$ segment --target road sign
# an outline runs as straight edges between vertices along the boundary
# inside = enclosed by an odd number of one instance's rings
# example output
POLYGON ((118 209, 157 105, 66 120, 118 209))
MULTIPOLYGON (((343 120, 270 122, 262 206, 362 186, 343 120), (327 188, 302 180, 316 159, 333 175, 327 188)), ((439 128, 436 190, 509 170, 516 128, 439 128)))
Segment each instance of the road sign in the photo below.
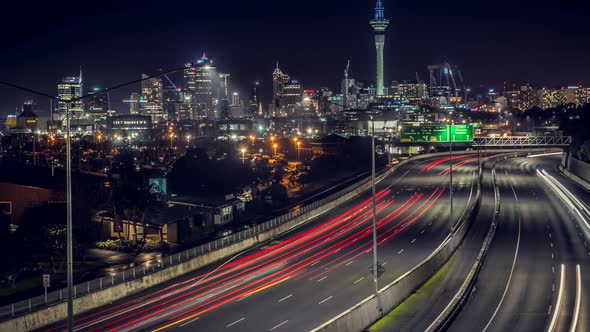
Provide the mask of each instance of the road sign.
POLYGON ((43 287, 48 288, 50 287, 50 275, 48 274, 43 274, 43 287))
POLYGON ((418 125, 420 126, 405 125, 402 130, 400 140, 403 143, 426 142, 450 142, 449 136, 453 142, 469 142, 473 141, 473 125, 418 125))

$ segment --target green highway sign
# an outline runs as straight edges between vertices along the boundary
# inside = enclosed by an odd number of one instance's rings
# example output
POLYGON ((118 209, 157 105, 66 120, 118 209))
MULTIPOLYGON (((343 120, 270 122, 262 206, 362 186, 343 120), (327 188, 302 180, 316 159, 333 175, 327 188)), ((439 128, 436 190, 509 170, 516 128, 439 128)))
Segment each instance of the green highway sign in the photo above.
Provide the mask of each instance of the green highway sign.
POLYGON ((469 142, 473 141, 473 125, 427 125, 415 126, 407 125, 403 127, 400 138, 401 143, 426 142, 450 142, 449 136, 453 142, 469 142))

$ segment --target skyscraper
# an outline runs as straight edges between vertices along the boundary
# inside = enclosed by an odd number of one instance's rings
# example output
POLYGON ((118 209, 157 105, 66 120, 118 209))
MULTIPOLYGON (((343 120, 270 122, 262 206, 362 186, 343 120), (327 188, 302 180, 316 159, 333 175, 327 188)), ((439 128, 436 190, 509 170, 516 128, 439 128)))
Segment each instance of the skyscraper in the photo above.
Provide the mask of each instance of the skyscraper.
POLYGON ((376 93, 378 96, 384 94, 384 78, 383 74, 384 68, 384 51, 385 35, 385 31, 390 21, 384 18, 384 9, 383 4, 381 0, 377 0, 375 9, 374 10, 374 18, 370 22, 371 27, 374 29, 375 37, 375 41, 377 60, 376 86, 377 85, 376 93))
MULTIPOLYGON (((76 77, 64 77, 58 87, 58 96, 59 100, 57 104, 57 109, 59 116, 62 121, 65 121, 66 113, 66 103, 65 101, 81 97, 83 94, 82 71, 80 71, 80 76, 76 77)), ((70 119, 79 119, 84 117, 84 109, 83 100, 73 102, 69 103, 70 119)))
POLYGON ((140 105, 140 114, 145 115, 151 116, 153 125, 161 122, 164 120, 163 103, 163 83, 161 78, 151 78, 147 79, 148 75, 142 74, 142 95, 143 102, 140 105))
POLYGON ((187 64, 187 69, 184 70, 184 90, 185 94, 190 96, 190 101, 194 106, 198 114, 198 118, 206 117, 213 120, 215 118, 213 110, 213 87, 211 62, 204 53, 198 62, 202 66, 194 66, 191 64, 187 64))
POLYGON ((283 104, 283 91, 284 85, 291 81, 290 76, 282 72, 277 62, 276 68, 273 73, 273 102, 276 108, 280 108, 283 104))
POLYGON ((95 87, 90 92, 91 96, 87 99, 86 104, 86 109, 90 118, 95 124, 97 127, 100 126, 106 125, 106 120, 108 115, 109 107, 108 92, 100 92, 102 91, 99 87, 95 87))

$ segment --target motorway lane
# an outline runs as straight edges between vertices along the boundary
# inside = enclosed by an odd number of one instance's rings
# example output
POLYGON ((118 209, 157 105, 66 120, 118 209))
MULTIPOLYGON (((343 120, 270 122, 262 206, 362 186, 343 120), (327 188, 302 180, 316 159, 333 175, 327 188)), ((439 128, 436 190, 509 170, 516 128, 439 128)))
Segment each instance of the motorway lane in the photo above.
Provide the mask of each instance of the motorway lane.
MULTIPOLYGON (((557 315, 555 331, 568 331, 571 324, 575 304, 576 282, 574 273, 576 264, 582 264, 582 271, 588 268, 588 261, 582 241, 576 236, 576 229, 571 219, 572 213, 538 176, 536 170, 554 166, 554 160, 548 162, 542 158, 514 158, 497 164, 496 168, 501 198, 501 205, 498 228, 478 279, 475 289, 464 308, 451 327, 450 331, 503 331, 507 330, 524 331, 542 331, 547 329, 554 314, 559 292, 561 264, 565 264, 566 276, 564 280, 563 305, 557 315)), ((578 325, 578 331, 587 330, 587 317, 582 316, 578 325)))
MULTIPOLYGON (((419 332, 424 331, 435 321, 448 305, 450 301, 458 292, 480 251, 483 242, 489 230, 495 209, 491 169, 484 169, 482 181, 482 198, 479 210, 465 238, 454 256, 424 285, 413 295, 379 321, 370 327, 369 331, 374 332, 397 331, 419 332)), ((472 170, 476 170, 476 166, 471 166, 472 170)))
MULTIPOLYGON (((77 330, 101 331, 154 330, 166 329, 218 331, 227 329, 248 330, 303 330, 312 328, 353 305, 371 293, 373 284, 368 269, 372 262, 370 225, 371 215, 369 195, 365 194, 352 202, 321 217, 313 223, 279 239, 265 249, 253 250, 210 274, 203 283, 198 281, 212 268, 201 270, 157 288, 152 291, 132 296, 109 307, 76 317, 77 330)), ((429 255, 442 241, 448 232, 448 204, 447 177, 443 172, 448 166, 448 159, 438 157, 417 162, 413 161, 397 170, 394 175, 381 183, 378 188, 379 259, 387 271, 380 279, 381 285, 389 283, 429 255)), ((464 171, 470 163, 466 163, 456 170, 454 179, 457 186, 455 194, 456 211, 463 211, 473 188, 475 177, 473 171, 464 171)), ((59 324, 54 330, 63 329, 63 324, 59 324)), ((458 160, 469 156, 458 156, 458 160)))

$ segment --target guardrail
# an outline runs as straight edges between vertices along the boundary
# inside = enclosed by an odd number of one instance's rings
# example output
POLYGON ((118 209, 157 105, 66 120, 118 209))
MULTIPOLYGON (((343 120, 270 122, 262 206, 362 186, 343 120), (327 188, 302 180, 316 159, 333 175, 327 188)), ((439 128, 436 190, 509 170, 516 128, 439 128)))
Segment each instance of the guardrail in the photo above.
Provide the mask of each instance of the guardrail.
MULTIPOLYGON (((366 184, 370 180, 370 176, 326 197, 305 205, 293 207, 289 212, 244 230, 202 245, 174 254, 160 258, 152 262, 148 262, 148 266, 138 266, 83 283, 74 285, 74 298, 76 298, 145 276, 165 269, 171 266, 177 265, 192 259, 232 245, 265 232, 321 207, 326 204, 357 189, 366 184)), ((67 298, 66 287, 48 293, 47 297, 41 295, 0 307, 0 321, 20 316, 55 305, 65 302, 67 298)), ((390 169, 386 169, 377 174, 378 178, 382 178, 390 169)))

